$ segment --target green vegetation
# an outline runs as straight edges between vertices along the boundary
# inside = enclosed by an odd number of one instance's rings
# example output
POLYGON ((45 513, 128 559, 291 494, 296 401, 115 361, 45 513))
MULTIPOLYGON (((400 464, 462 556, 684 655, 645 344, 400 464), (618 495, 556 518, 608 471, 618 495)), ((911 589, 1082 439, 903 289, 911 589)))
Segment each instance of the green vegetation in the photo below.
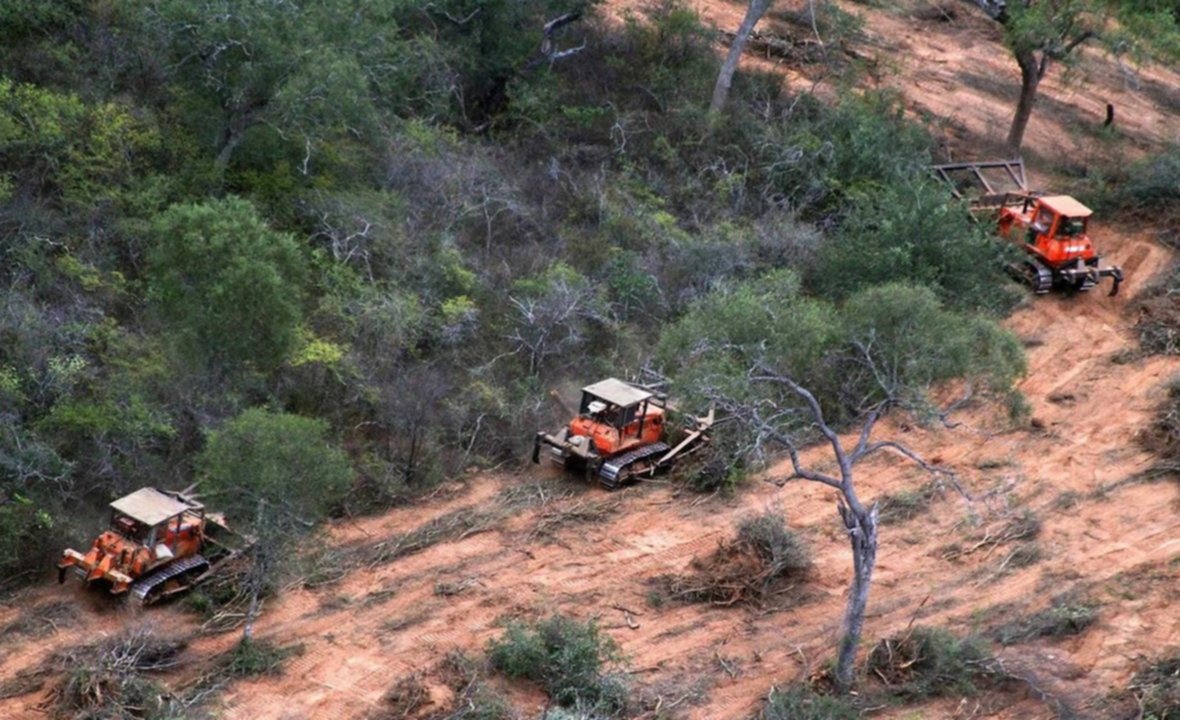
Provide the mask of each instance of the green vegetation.
POLYGON ((617 646, 609 636, 601 633, 593 621, 583 623, 559 614, 537 622, 526 624, 515 622, 509 623, 505 635, 489 644, 488 652, 491 665, 509 677, 527 679, 540 685, 554 702, 563 707, 576 709, 581 714, 592 713, 597 717, 613 717, 622 715, 626 701, 626 691, 619 678, 606 673, 606 669, 622 661, 617 646))
POLYGON ((916 626, 899 636, 881 640, 868 655, 865 666, 866 673, 884 683, 891 694, 908 699, 959 694, 971 694, 976 692, 980 683, 993 675, 991 656, 981 642, 973 638, 957 638, 945 629, 916 626))
POLYGON ((862 717, 861 712, 845 698, 821 695, 806 687, 801 686, 787 689, 773 688, 757 720, 856 720, 862 717))
POLYGON ((284 663, 291 657, 302 653, 301 646, 281 646, 264 640, 242 639, 226 655, 223 672, 230 677, 238 678, 280 674, 284 663))
POLYGON ((1104 209, 1126 211, 1147 219, 1166 221, 1176 219, 1180 200, 1180 145, 1174 143, 1161 152, 1130 164, 1106 168, 1106 172, 1100 179, 1102 183, 1097 192, 1098 206, 1104 209))
POLYGON ((942 489, 936 482, 928 482, 912 490, 905 490, 892 494, 884 495, 877 499, 879 516, 881 523, 886 525, 906 522, 926 512, 933 501, 942 495, 942 489))
MULTIPOLYGON (((835 106, 786 92, 778 78, 740 71, 721 118, 709 119, 706 105, 718 65, 711 33, 688 7, 670 0, 611 25, 583 0, 400 3, 359 8, 344 0, 298 5, 214 0, 131 0, 112 7, 82 3, 7 7, 0 55, 0 285, 6 297, 0 326, 0 570, 10 578, 48 562, 60 543, 89 541, 103 504, 146 483, 179 488, 201 479, 212 507, 249 526, 261 493, 282 475, 225 454, 229 436, 255 437, 245 425, 276 424, 300 431, 310 454, 279 446, 275 434, 256 429, 267 450, 326 470, 303 520, 337 509, 361 513, 403 501, 462 469, 521 460, 534 430, 552 424, 546 391, 645 366, 674 377, 685 405, 706 399, 714 371, 740 372, 762 344, 808 381, 827 378, 825 403, 848 366, 848 350, 870 335, 912 334, 922 341, 912 352, 881 345, 880 363, 897 363, 917 399, 928 385, 964 375, 1002 393, 1021 368, 1018 349, 992 322, 1014 297, 996 259, 1003 254, 924 173, 932 142, 891 93, 846 93, 835 106), (545 22, 572 10, 583 15, 552 39, 556 48, 586 47, 568 60, 538 56, 545 22), (975 363, 959 339, 975 333, 986 351, 975 363), (742 344, 732 354, 708 351, 730 338, 742 344)), ((751 462, 733 426, 719 429, 721 454, 690 481, 708 492, 738 483, 751 462)))
POLYGON ((1136 673, 1132 679, 1129 690, 1136 696, 1140 718, 1155 720, 1173 720, 1180 717, 1180 652, 1173 651, 1158 658, 1145 668, 1136 673))
MULTIPOLYGON (((945 307, 931 288, 893 283, 867 287, 838 305, 803 294, 797 275, 778 270, 757 279, 723 286, 693 305, 681 319, 663 332, 657 355, 684 387, 693 389, 698 403, 720 402, 723 407, 771 402, 796 411, 774 413, 777 430, 806 429, 811 424, 798 399, 775 383, 749 382, 751 375, 785 374, 811 391, 820 402, 830 423, 849 423, 871 406, 887 401, 926 416, 934 411, 928 392, 941 381, 964 376, 984 393, 1011 394, 1014 380, 1025 370, 1024 358, 1017 339, 988 318, 945 307)), ((719 432, 715 445, 730 453, 760 453, 748 428, 736 427, 719 432)))
POLYGON ((1005 645, 1020 643, 1043 637, 1063 637, 1081 634, 1097 620, 1098 608, 1093 603, 1066 595, 1057 598, 1045 609, 1031 615, 1014 619, 999 626, 991 633, 998 642, 1005 645))
POLYGON ((163 322, 165 334, 174 338, 185 359, 229 368, 239 367, 270 371, 290 355, 295 343, 300 320, 305 264, 293 236, 269 231, 250 203, 233 197, 197 204, 172 206, 153 223, 151 233, 154 244, 147 257, 148 302, 163 322))
POLYGON ((210 435, 206 447, 197 459, 205 489, 224 506, 248 516, 262 506, 280 506, 305 522, 313 522, 324 517, 341 500, 351 481, 351 469, 343 452, 329 444, 326 438, 327 424, 322 421, 253 408, 244 412, 210 435))

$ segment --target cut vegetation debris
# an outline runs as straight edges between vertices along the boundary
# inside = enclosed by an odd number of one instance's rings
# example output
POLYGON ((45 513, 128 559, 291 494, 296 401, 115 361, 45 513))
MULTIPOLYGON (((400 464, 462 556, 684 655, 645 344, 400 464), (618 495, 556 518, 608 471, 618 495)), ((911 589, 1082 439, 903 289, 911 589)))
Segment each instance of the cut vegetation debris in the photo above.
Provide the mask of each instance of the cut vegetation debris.
POLYGON ((1138 714, 1134 717, 1149 720, 1180 720, 1180 649, 1173 649, 1170 653, 1154 661, 1147 667, 1136 673, 1131 682, 1129 690, 1135 697, 1138 707, 1138 714))
POLYGON ((1144 447, 1158 456, 1160 460, 1153 472, 1175 473, 1180 471, 1180 376, 1175 376, 1164 387, 1164 396, 1156 416, 1149 427, 1142 431, 1139 438, 1144 447))
POLYGON ((56 718, 162 718, 166 707, 165 692, 150 676, 178 666, 178 657, 187 645, 184 641, 158 637, 149 630, 136 629, 97 643, 61 653, 54 657, 52 663, 62 674, 62 678, 49 695, 46 704, 56 718))
POLYGON ((976 692, 981 682, 994 676, 995 669, 993 660, 982 644, 974 638, 959 638, 944 629, 914 626, 901 635, 881 640, 869 653, 866 663, 866 673, 882 682, 892 695, 905 698, 920 698, 949 695, 968 695, 976 692))
POLYGON ((787 527, 782 514, 776 511, 768 511, 762 514, 748 517, 741 521, 735 539, 721 542, 713 555, 693 560, 690 574, 666 576, 657 580, 670 598, 684 602, 705 602, 725 606, 748 602, 764 604, 797 588, 806 578, 812 564, 809 547, 787 527))
POLYGON ((956 543, 945 549, 942 556, 947 560, 956 560, 982 551, 985 557, 990 556, 997 548, 1012 543, 1032 540, 1038 536, 1041 530, 1041 521, 1032 511, 1026 509, 998 522, 986 526, 982 532, 976 533, 970 545, 965 547, 956 543))

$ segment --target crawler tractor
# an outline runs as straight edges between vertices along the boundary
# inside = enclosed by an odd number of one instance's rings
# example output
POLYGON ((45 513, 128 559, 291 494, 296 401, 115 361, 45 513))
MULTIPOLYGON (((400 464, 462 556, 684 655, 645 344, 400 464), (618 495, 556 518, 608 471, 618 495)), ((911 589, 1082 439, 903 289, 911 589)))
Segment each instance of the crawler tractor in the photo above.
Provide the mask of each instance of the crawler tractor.
POLYGON ((1088 234, 1088 224, 1092 211, 1073 198, 1065 195, 1046 196, 1028 190, 1022 160, 937 165, 931 168, 936 177, 949 183, 956 197, 964 197, 963 191, 970 186, 982 187, 986 192, 971 198, 972 208, 978 215, 994 218, 1000 235, 1021 245, 1026 253, 1025 261, 1013 269, 1014 274, 1027 283, 1036 294, 1047 294, 1054 286, 1079 291, 1089 290, 1106 277, 1112 278, 1111 296, 1117 293, 1124 274, 1120 267, 1103 264, 1088 234), (1005 171, 998 178, 1014 189, 998 193, 993 184, 998 170, 1005 171), (986 175, 993 172, 991 183, 986 175))
POLYGON ((667 399, 646 388, 611 378, 583 388, 579 408, 570 422, 555 435, 540 431, 535 435, 533 462, 539 463, 543 445, 549 447, 551 459, 569 469, 583 471, 587 476, 596 475, 603 486, 614 489, 631 480, 667 469, 677 458, 695 450, 708 439, 705 433, 713 423, 712 410, 706 417, 696 418, 674 447, 668 444, 670 437, 667 399))
POLYGON ((86 553, 65 549, 58 565, 59 582, 64 582, 70 570, 87 584, 100 583, 106 585, 112 594, 128 594, 137 602, 146 605, 186 590, 205 579, 222 563, 241 552, 247 539, 231 533, 220 516, 206 513, 203 505, 184 492, 168 492, 145 487, 111 503, 111 519, 109 528, 98 536, 86 553))

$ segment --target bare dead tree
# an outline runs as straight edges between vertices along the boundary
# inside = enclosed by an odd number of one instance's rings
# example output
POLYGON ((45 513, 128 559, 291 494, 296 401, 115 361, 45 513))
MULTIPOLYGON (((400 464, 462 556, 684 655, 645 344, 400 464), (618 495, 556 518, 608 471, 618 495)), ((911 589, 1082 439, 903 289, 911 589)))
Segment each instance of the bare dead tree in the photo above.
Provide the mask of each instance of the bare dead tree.
POLYGON ((772 4, 774 0, 749 0, 747 11, 740 26, 732 41, 728 55, 723 63, 717 78, 714 89, 709 111, 712 116, 717 117, 724 106, 731 87, 733 76, 736 70, 743 52, 755 26, 772 4))
POLYGON ((579 46, 569 48, 562 50, 558 48, 556 37, 560 29, 582 18, 582 11, 574 11, 561 15, 546 23, 543 28, 543 37, 538 55, 528 62, 524 68, 526 72, 546 63, 551 65, 559 60, 576 54, 585 49, 586 45, 585 41, 579 46))
POLYGON ((751 385, 768 385, 784 388, 802 402, 801 407, 785 403, 738 403, 722 398, 715 399, 720 409, 737 418, 755 432, 754 444, 759 447, 770 441, 786 449, 792 463, 793 475, 773 481, 780 486, 797 478, 819 483, 837 491, 837 508, 851 545, 853 560, 853 572, 848 599, 842 623, 836 670, 836 686, 842 692, 847 692, 852 686, 857 648, 860 642, 878 549, 878 510, 875 502, 868 506, 861 501, 856 491, 854 468, 862 460, 881 450, 891 450, 915 463, 928 472, 949 474, 948 470, 930 464, 908 447, 893 440, 873 441, 871 436, 876 424, 895 402, 891 398, 879 402, 865 413, 856 444, 850 449, 846 448, 838 434, 826 420, 820 403, 813 393, 788 376, 760 363, 749 372, 748 380, 751 385), (817 432, 829 444, 838 468, 838 475, 817 471, 803 462, 800 452, 802 444, 817 432))

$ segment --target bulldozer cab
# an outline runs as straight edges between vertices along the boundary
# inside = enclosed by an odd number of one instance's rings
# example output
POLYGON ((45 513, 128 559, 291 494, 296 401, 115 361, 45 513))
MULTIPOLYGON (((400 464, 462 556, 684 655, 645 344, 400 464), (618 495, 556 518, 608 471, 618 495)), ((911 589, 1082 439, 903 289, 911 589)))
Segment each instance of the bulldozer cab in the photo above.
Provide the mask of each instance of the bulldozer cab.
POLYGON ((583 388, 579 414, 591 418, 596 422, 603 423, 621 432, 638 421, 642 422, 648 414, 649 406, 662 407, 658 398, 652 393, 616 379, 611 378, 583 388))
POLYGON ((146 487, 111 503, 111 530, 126 539, 146 548, 153 550, 157 558, 174 556, 180 544, 189 544, 199 539, 204 521, 204 507, 196 501, 146 487))

